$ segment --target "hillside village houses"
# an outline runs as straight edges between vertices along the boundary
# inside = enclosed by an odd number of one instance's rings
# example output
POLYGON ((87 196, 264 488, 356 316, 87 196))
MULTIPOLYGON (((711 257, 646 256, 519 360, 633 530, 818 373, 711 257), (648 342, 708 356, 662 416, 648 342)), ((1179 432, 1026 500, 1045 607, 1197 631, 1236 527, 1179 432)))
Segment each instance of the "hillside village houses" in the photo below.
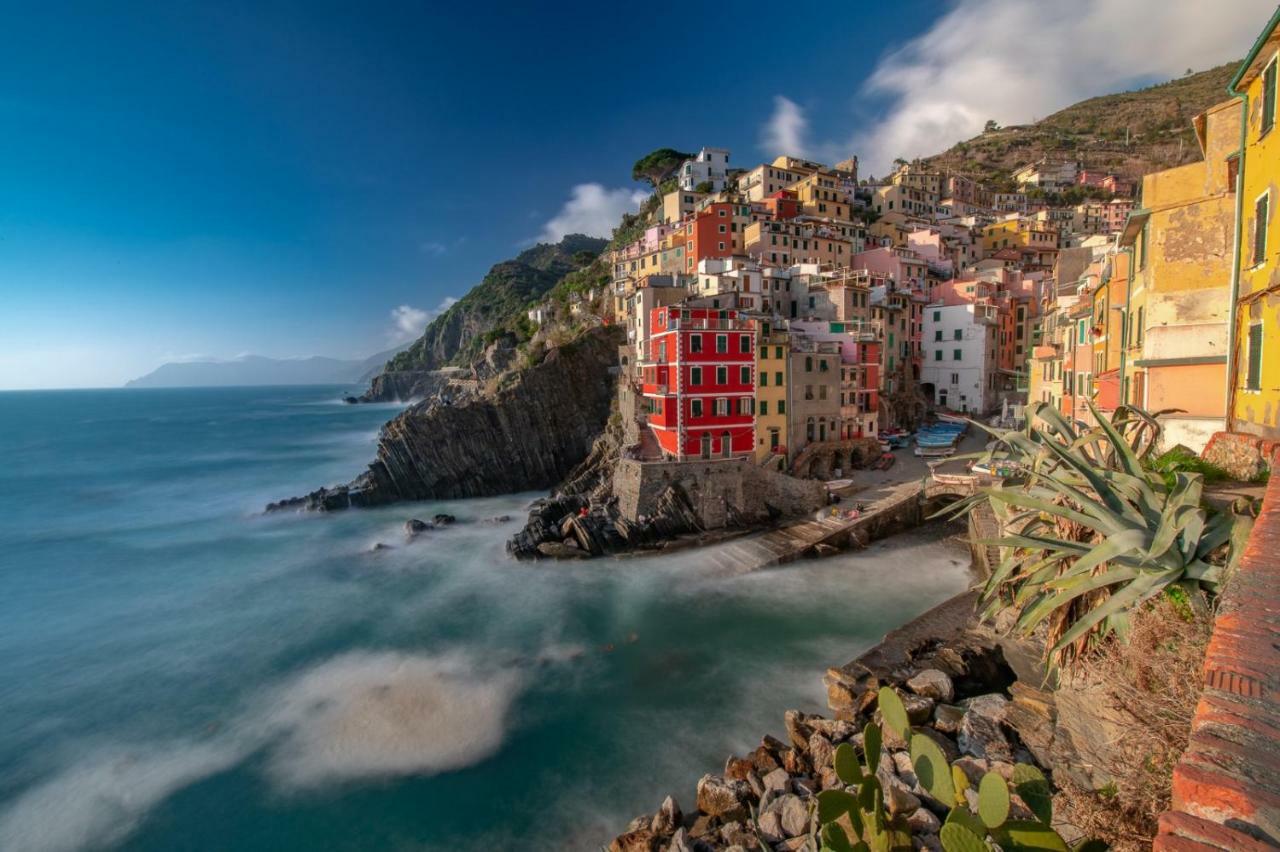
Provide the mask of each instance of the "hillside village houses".
POLYGON ((1280 440, 1280 245, 1276 67, 1280 40, 1274 18, 1232 83, 1238 95, 1193 119, 1202 161, 1133 179, 1047 158, 1026 164, 998 186, 902 160, 885 180, 859 179, 856 158, 830 166, 789 156, 735 169, 727 149, 705 148, 680 166, 649 226, 634 242, 610 250, 611 292, 597 302, 602 320, 626 326, 621 414, 633 427, 632 458, 669 461, 749 457, 787 469, 806 448, 879 436, 884 430, 915 427, 930 412, 946 410, 985 418, 1037 400, 1084 424, 1127 403, 1150 410, 1179 409, 1164 416, 1167 441, 1198 451, 1230 434, 1243 441, 1280 440), (1088 187, 1088 200, 1070 205, 1054 203, 1070 187, 1088 187))

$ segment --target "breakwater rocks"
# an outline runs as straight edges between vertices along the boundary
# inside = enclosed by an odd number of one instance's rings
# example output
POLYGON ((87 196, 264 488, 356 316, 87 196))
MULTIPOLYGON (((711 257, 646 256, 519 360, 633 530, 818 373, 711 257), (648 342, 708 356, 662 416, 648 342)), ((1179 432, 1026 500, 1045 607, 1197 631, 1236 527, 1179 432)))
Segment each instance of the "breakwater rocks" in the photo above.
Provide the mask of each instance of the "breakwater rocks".
MULTIPOLYGON (((968 624, 974 597, 968 593, 931 612, 944 626, 943 635, 927 636, 923 618, 893 635, 858 661, 828 671, 825 681, 834 719, 792 710, 784 713, 784 739, 766 735, 755 749, 742 756, 730 755, 720 773, 703 775, 692 792, 691 811, 681 809, 678 797, 668 796, 655 812, 636 817, 609 846, 610 852, 742 852, 761 849, 796 850, 815 848, 817 796, 822 790, 847 789, 835 772, 833 757, 837 746, 848 742, 862 758, 864 725, 879 720, 878 691, 889 685, 901 698, 914 732, 932 739, 975 789, 988 771, 1011 779, 1016 762, 1051 768, 1023 739, 1025 724, 1033 731, 1047 723, 1039 692, 1018 682, 1001 643, 992 633, 968 624)), ((949 809, 931 796, 915 773, 906 742, 884 725, 885 734, 877 772, 887 811, 909 823, 917 848, 940 849, 939 832, 949 809)), ((1015 818, 1034 818, 1031 808, 1014 793, 1010 813, 1015 818)), ((1064 837, 1073 832, 1060 826, 1064 837)))
POLYGON ((457 402, 428 401, 411 406, 385 425, 379 438, 377 457, 365 473, 347 485, 321 489, 267 506, 269 511, 285 509, 329 510, 380 505, 405 500, 469 498, 548 488, 560 481, 588 456, 610 413, 615 387, 619 328, 600 327, 587 331, 573 341, 547 351, 538 364, 512 370, 495 381, 495 387, 457 402))

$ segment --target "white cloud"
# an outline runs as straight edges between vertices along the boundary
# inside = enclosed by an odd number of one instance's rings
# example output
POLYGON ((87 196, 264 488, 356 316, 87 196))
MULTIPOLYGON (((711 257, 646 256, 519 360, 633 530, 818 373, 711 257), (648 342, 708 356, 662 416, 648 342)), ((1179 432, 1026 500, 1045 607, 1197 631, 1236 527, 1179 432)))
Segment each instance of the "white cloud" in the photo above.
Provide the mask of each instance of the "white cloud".
POLYGON ((598 183, 587 183, 574 186, 570 198, 555 216, 546 222, 537 240, 545 242, 557 242, 567 235, 577 233, 597 237, 609 237, 624 213, 636 211, 641 203, 648 197, 644 191, 621 188, 609 189, 598 183))
POLYGON ((413 307, 407 304, 398 306, 390 312, 392 327, 388 334, 389 340, 393 343, 402 343, 416 338, 422 334, 425 328, 432 320, 459 300, 451 296, 443 299, 435 308, 426 310, 413 307))
POLYGON ((791 130, 796 149, 830 161, 858 153, 865 173, 883 175, 895 157, 910 158, 938 153, 958 141, 978 134, 988 118, 1003 124, 1024 124, 1083 99, 1179 76, 1188 68, 1203 70, 1244 56, 1274 6, 1273 0, 1235 0, 1227 4, 1199 0, 1082 0, 1076 3, 1052 4, 1027 0, 961 0, 926 32, 885 56, 861 88, 861 97, 888 97, 888 112, 844 140, 814 143, 804 139, 805 115, 794 103, 780 96, 762 133, 766 139, 783 138, 791 130))
POLYGON ((435 256, 439 256, 445 254, 448 250, 448 246, 441 242, 437 241, 428 240, 419 243, 419 248, 423 253, 435 256))
POLYGON ((762 146, 769 156, 786 155, 804 158, 809 155, 805 142, 808 125, 802 108, 792 100, 780 95, 774 97, 774 112, 762 131, 762 146))

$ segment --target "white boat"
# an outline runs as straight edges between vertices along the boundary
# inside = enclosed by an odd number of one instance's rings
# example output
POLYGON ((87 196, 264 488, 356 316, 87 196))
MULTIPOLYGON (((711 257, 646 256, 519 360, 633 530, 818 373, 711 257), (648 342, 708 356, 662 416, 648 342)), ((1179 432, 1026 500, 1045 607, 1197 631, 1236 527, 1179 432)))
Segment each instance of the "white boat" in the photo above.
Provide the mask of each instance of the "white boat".
POLYGON ((945 422, 953 423, 966 426, 968 425, 968 419, 962 416, 938 412, 936 416, 938 420, 945 422))
POLYGON ((953 446, 941 447, 926 447, 917 446, 913 453, 918 457, 933 458, 942 458, 949 457, 955 454, 956 450, 953 446))

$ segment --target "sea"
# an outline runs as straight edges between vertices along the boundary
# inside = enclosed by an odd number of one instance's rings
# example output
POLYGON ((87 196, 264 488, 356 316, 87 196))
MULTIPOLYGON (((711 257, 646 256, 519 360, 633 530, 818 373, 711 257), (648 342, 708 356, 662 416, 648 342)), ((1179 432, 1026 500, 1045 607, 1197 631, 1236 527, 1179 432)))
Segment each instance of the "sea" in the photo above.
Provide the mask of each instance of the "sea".
POLYGON ((726 572, 701 551, 638 558, 520 564, 507 557, 503 543, 521 525, 533 493, 339 512, 263 514, 267 502, 351 479, 374 457, 378 432, 399 406, 342 404, 349 387, 302 387, 0 392, 0 851, 21 852, 92 850, 599 850, 637 814, 653 812, 669 792, 688 810, 698 778, 756 746, 763 733, 781 734, 784 710, 824 711, 823 671, 853 658, 893 628, 962 590, 970 581, 968 553, 944 527, 899 536, 855 553, 755 572, 726 572), (458 522, 407 541, 405 520, 452 513, 458 522))

